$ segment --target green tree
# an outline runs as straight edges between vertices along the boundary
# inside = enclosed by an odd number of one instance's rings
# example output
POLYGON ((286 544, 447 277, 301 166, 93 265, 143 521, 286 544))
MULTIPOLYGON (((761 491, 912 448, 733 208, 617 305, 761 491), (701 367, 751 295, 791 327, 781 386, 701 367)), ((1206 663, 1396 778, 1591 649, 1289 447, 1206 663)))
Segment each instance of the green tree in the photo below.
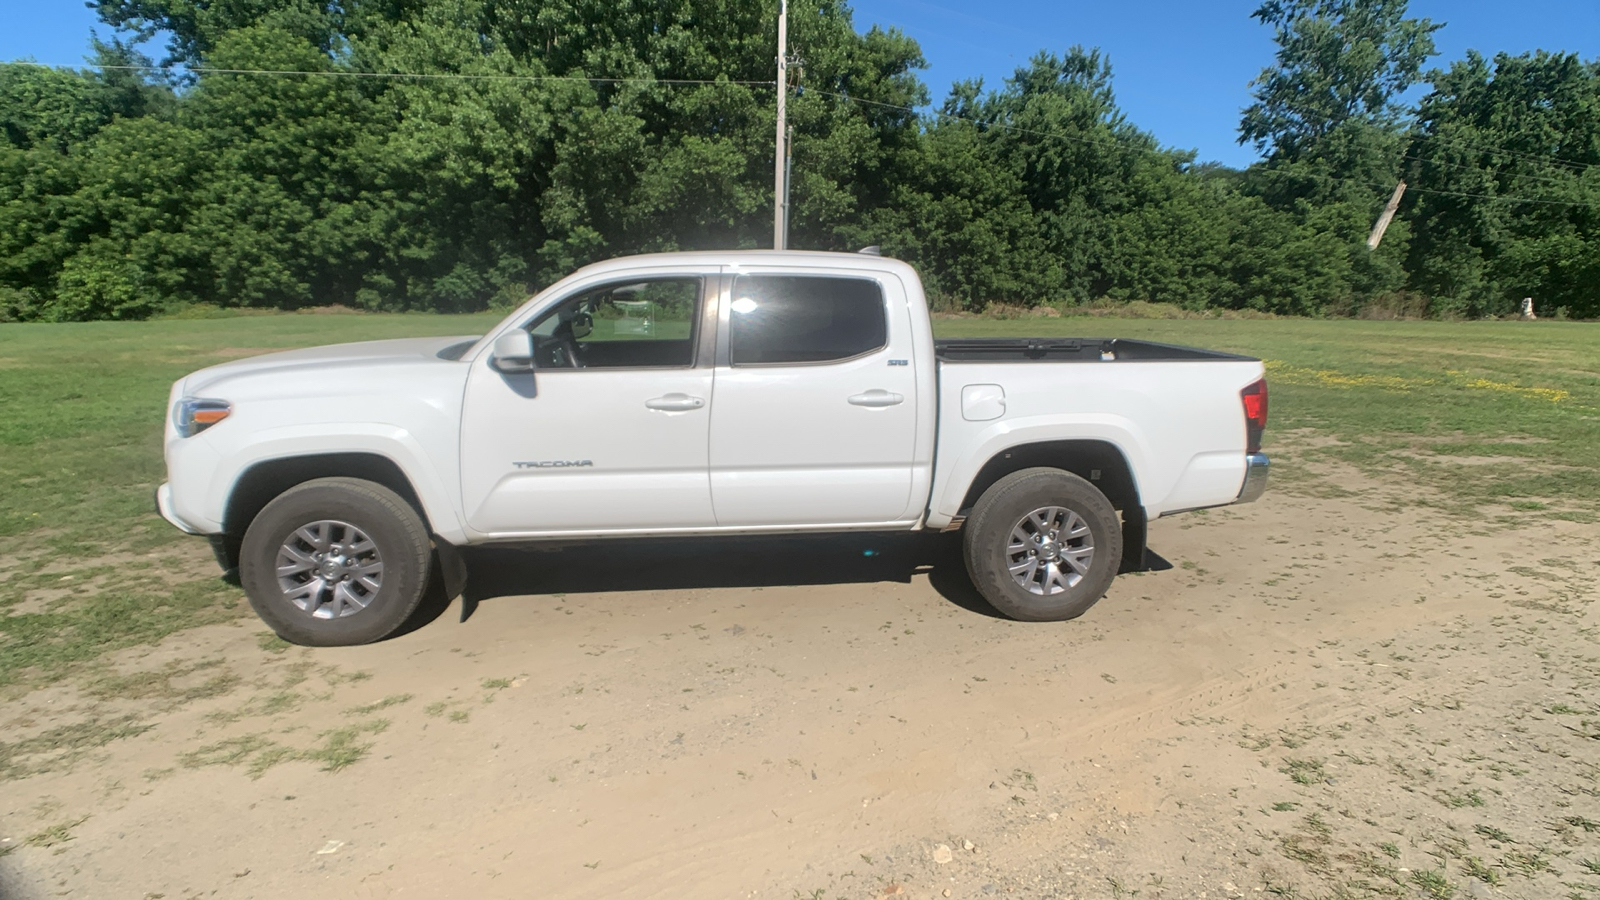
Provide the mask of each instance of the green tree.
POLYGON ((1255 101, 1242 114, 1238 139, 1266 153, 1266 160, 1254 168, 1245 185, 1275 209, 1292 213, 1302 229, 1336 238, 1344 249, 1337 268, 1344 289, 1326 299, 1334 308, 1351 308, 1404 287, 1409 228, 1391 226, 1377 252, 1367 250, 1364 240, 1401 174, 1410 113, 1400 96, 1421 78, 1422 68, 1435 51, 1432 35, 1442 26, 1427 19, 1407 18, 1408 0, 1267 0, 1252 16, 1275 30, 1276 62, 1253 81, 1255 101))
MULTIPOLYGON (((572 0, 94 0, 118 39, 95 45, 99 63, 145 68, 140 40, 167 34, 166 69, 53 70, 35 66, 0 67, 0 319, 135 318, 184 302, 288 308, 337 302, 375 309, 471 310, 515 301, 581 263, 635 251, 766 246, 771 232, 775 0, 656 0, 644 5, 572 0)), ((1239 135, 1267 157, 1243 172, 1202 165, 1129 123, 1115 101, 1110 62, 1095 49, 1038 53, 995 90, 960 81, 930 117, 914 111, 927 103, 917 43, 893 30, 856 31, 845 0, 793 0, 790 49, 805 61, 788 105, 795 134, 791 245, 849 250, 874 243, 919 265, 939 302, 966 307, 1135 299, 1308 314, 1352 309, 1405 286, 1439 296, 1441 310, 1495 313, 1526 294, 1575 314, 1595 314, 1596 243, 1597 64, 1552 54, 1467 60, 1436 75, 1414 134, 1401 93, 1418 79, 1438 25, 1408 16, 1405 0, 1267 0, 1254 17, 1276 31, 1278 59, 1258 80, 1239 135), (1363 239, 1398 177, 1416 188, 1377 253, 1363 239)))
POLYGON ((103 22, 141 42, 161 32, 168 36, 168 64, 204 65, 224 36, 247 27, 262 26, 299 38, 330 54, 340 50, 345 4, 314 0, 89 0, 103 22))
POLYGON ((1419 105, 1419 132, 1411 145, 1413 181, 1420 190, 1410 216, 1415 238, 1408 261, 1413 287, 1438 297, 1442 308, 1468 314, 1512 312, 1522 297, 1531 295, 1546 313, 1563 306, 1573 315, 1600 316, 1600 168, 1600 60, 1583 62, 1576 55, 1541 52, 1516 56, 1500 54, 1491 62, 1474 51, 1433 77, 1433 89, 1419 105))
POLYGON ((1064 56, 1042 51, 1015 72, 1002 89, 973 104, 972 113, 987 126, 1000 161, 1023 182, 1024 195, 1039 218, 1049 251, 1058 259, 1065 276, 1061 292, 1080 302, 1100 296, 1111 286, 1102 265, 1109 252, 1112 219, 1139 203, 1131 187, 1138 166, 1157 149, 1154 138, 1129 124, 1113 98, 1111 64, 1097 51, 1074 46, 1064 56))
POLYGON ((991 303, 1025 306, 1066 299, 1061 261, 1049 251, 1042 222, 1027 201, 1022 181, 1015 172, 997 162, 991 141, 973 122, 949 119, 928 129, 915 167, 899 174, 887 202, 868 213, 864 230, 890 254, 917 264, 935 305, 979 310, 991 303))
MULTIPOLYGON (((72 319, 148 315, 161 293, 123 254, 121 244, 106 243, 108 210, 96 206, 100 198, 85 192, 85 184, 104 183, 127 159, 115 153, 98 155, 92 149, 125 124, 170 111, 174 99, 169 89, 116 69, 82 71, 26 65, 0 66, 0 286, 6 287, 0 317, 72 319), (65 303, 56 303, 59 289, 71 295, 65 303)), ((95 60, 102 65, 141 65, 148 62, 121 43, 95 43, 95 60)), ((153 189, 142 177, 128 186, 135 196, 153 189)))
POLYGON ((1242 114, 1239 139, 1270 155, 1293 159, 1315 149, 1326 137, 1353 120, 1392 134, 1401 131, 1406 112, 1400 100, 1401 94, 1420 80, 1423 66, 1436 52, 1431 35, 1443 26, 1426 19, 1406 18, 1408 0, 1267 0, 1251 16, 1274 29, 1278 50, 1274 65, 1263 70, 1253 83, 1255 100, 1242 114))
MULTIPOLYGON (((130 316, 169 301, 288 307, 336 302, 379 308, 473 309, 511 300, 585 262, 620 253, 699 247, 761 246, 771 232, 772 62, 776 5, 684 0, 623 7, 591 0, 421 0, 336 4, 291 0, 101 0, 101 17, 131 40, 167 32, 169 60, 190 66, 178 95, 158 79, 12 69, 0 87, 0 123, 13 138, 0 155, 2 249, 12 251, 0 265, 7 316, 130 316), (105 88, 112 80, 173 101, 111 108, 105 88)), ((806 58, 807 93, 792 98, 798 170, 794 192, 796 245, 836 249, 855 239, 865 212, 883 203, 908 156, 920 152, 915 106, 926 98, 912 71, 923 63, 915 43, 895 32, 855 33, 847 5, 836 0, 799 0, 791 6, 791 45, 806 58)))

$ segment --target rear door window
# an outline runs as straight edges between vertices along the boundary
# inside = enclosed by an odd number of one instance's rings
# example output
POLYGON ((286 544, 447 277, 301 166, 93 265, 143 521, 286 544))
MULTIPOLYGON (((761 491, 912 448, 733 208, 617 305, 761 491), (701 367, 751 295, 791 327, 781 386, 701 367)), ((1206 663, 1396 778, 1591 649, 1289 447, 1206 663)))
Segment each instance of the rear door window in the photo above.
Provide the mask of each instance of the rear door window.
POLYGON ((887 346, 887 323, 884 295, 878 282, 868 279, 832 277, 751 275, 738 277, 734 283, 730 313, 729 353, 732 366, 775 364, 818 364, 854 358, 887 346))

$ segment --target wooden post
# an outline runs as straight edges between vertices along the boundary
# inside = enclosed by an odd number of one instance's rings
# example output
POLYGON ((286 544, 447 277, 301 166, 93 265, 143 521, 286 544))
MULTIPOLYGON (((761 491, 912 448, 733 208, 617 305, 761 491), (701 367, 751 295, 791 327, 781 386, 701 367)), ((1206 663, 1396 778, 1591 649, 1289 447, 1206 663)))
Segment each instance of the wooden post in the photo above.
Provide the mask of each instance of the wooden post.
POLYGON ((1403 179, 1397 185, 1383 212, 1372 230, 1367 241, 1368 250, 1376 251, 1387 229, 1396 213, 1407 186, 1403 179))

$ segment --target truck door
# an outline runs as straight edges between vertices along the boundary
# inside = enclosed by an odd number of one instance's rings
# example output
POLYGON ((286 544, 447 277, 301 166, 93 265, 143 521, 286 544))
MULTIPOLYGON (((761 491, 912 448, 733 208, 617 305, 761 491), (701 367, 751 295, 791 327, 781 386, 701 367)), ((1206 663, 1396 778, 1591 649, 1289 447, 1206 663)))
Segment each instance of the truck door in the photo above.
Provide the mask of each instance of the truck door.
POLYGON ((469 526, 484 534, 535 534, 704 527, 714 525, 707 471, 712 372, 708 353, 700 353, 706 303, 703 276, 653 276, 615 279, 580 290, 543 311, 526 324, 534 343, 535 369, 531 374, 502 374, 481 358, 475 363, 466 387, 460 444, 463 504, 469 526))
POLYGON ((915 357, 905 292, 896 279, 776 272, 739 274, 728 280, 720 320, 710 433, 710 476, 714 509, 720 526, 854 526, 896 523, 917 518, 911 494, 918 410, 915 357))

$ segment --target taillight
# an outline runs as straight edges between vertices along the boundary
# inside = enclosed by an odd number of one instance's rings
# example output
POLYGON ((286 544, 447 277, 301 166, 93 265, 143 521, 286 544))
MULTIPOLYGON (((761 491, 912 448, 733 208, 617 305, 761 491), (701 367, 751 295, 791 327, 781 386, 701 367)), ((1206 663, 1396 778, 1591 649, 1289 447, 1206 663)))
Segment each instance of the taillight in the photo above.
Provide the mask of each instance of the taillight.
POLYGON ((1247 453, 1258 453, 1261 449, 1261 443, 1268 416, 1268 390, 1266 380, 1260 379, 1240 391, 1247 428, 1247 453))

